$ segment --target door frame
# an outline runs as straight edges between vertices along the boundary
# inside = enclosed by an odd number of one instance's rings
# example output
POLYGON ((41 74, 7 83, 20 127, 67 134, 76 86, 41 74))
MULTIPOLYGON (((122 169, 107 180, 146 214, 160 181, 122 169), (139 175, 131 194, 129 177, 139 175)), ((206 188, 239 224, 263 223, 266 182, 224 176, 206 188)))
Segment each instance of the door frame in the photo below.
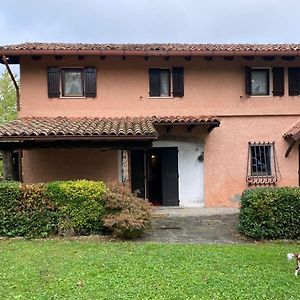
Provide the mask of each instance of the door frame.
MULTIPOLYGON (((144 159, 143 163, 144 169, 144 185, 143 189, 145 194, 140 196, 144 196, 144 198, 149 198, 149 193, 150 189, 149 184, 149 168, 151 153, 153 150, 159 152, 167 151, 171 149, 176 149, 178 154, 178 147, 176 146, 172 146, 168 147, 153 147, 149 149, 143 150, 136 150, 139 151, 143 151, 144 155, 143 154, 144 159)), ((178 166, 179 162, 179 158, 177 154, 177 198, 178 202, 177 202, 176 206, 179 206, 179 168, 178 166)), ((164 180, 162 175, 161 180, 162 188, 161 205, 164 206, 163 191, 163 184, 164 180)), ((131 173, 131 181, 133 177, 131 173)), ((132 166, 131 164, 131 168, 132 170, 132 166)))

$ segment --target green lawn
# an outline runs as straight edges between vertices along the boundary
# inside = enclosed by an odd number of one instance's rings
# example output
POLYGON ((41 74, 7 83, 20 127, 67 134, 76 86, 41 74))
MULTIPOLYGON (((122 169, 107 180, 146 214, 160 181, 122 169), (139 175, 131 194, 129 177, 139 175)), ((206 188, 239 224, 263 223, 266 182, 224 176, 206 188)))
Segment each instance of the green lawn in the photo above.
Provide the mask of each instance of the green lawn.
POLYGON ((6 240, 0 241, 0 299, 182 299, 300 299, 300 277, 293 276, 294 262, 287 261, 286 253, 300 250, 300 244, 272 244, 234 245, 205 245, 102 242, 87 240, 26 240, 6 240))

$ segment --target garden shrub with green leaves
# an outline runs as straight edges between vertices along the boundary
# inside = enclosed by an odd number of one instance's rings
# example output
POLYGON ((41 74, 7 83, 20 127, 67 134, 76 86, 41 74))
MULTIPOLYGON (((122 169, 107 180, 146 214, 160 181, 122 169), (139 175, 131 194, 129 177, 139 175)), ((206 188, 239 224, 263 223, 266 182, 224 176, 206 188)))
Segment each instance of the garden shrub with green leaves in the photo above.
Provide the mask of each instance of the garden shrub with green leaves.
POLYGON ((45 237, 47 236, 56 230, 56 225, 58 216, 56 211, 56 207, 44 196, 44 185, 21 185, 20 183, 12 181, 0 182, 0 236, 14 236, 37 237, 45 237))
POLYGON ((109 188, 101 181, 97 182, 84 180, 76 181, 59 181, 46 184, 37 184, 27 185, 12 181, 0 182, 0 236, 22 236, 30 238, 37 237, 45 237, 56 234, 63 235, 70 235, 95 234, 102 233, 107 230, 115 236, 126 238, 133 238, 139 236, 150 224, 150 206, 147 201, 139 198, 134 194, 130 192, 129 188, 119 185, 113 185, 109 188))
POLYGON ((10 181, 2 181, 0 184, 0 236, 13 236, 18 235, 17 229, 14 225, 18 222, 19 217, 18 208, 21 194, 20 189, 20 185, 18 182, 10 181))
POLYGON ((101 232, 103 225, 102 219, 105 213, 103 197, 107 190, 106 185, 101 181, 97 182, 84 180, 80 180, 76 181, 59 181, 50 183, 46 185, 46 194, 52 202, 56 204, 60 213, 60 216, 58 226, 59 233, 63 235, 86 234, 97 233, 101 232))
POLYGON ((250 189, 243 192, 241 199, 241 203, 238 228, 240 232, 248 236, 258 239, 300 239, 300 188, 294 187, 273 188, 269 187, 267 188, 262 188, 250 189))

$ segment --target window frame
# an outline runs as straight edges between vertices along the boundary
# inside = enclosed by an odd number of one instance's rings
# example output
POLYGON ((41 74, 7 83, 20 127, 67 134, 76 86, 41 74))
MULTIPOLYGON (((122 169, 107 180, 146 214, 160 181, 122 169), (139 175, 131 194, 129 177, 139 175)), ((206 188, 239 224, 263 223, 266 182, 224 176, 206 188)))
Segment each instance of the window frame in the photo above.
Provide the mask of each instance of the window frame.
POLYGON ((272 84, 273 80, 272 75, 272 68, 270 67, 251 67, 251 96, 254 97, 266 97, 273 96, 272 93, 272 88, 273 88, 272 84), (253 93, 252 84, 252 75, 253 71, 265 71, 267 74, 267 89, 268 93, 266 94, 255 94, 253 93))
POLYGON ((80 67, 61 67, 60 70, 60 98, 77 98, 75 99, 82 98, 88 98, 86 97, 85 84, 85 72, 84 68, 80 67), (65 83, 65 79, 64 75, 66 74, 66 71, 71 71, 69 70, 78 71, 76 72, 80 71, 81 75, 82 93, 82 95, 65 95, 65 89, 64 91, 65 83))
POLYGON ((247 172, 247 176, 246 180, 248 184, 261 185, 275 184, 278 180, 277 175, 278 164, 277 163, 275 149, 275 142, 248 142, 248 153, 247 172), (264 168, 260 167, 260 172, 258 169, 258 165, 257 161, 255 166, 253 162, 254 160, 259 161, 264 161, 265 166, 264 168), (269 149, 267 154, 265 149, 269 149), (256 149, 258 150, 251 150, 256 149))
MULTIPOLYGON (((156 69, 162 71, 162 70, 166 70, 168 71, 168 75, 169 91, 169 96, 162 95, 158 96, 151 96, 150 83, 149 84, 148 89, 149 87, 148 98, 151 99, 170 99, 174 98, 172 91, 173 90, 172 73, 172 68, 167 68, 169 67, 164 68, 158 67, 151 67, 150 66, 148 74, 149 73, 148 77, 149 75, 150 77, 150 70, 156 69)), ((160 73, 160 83, 161 81, 161 71, 160 73)))
POLYGON ((47 69, 47 75, 48 97, 50 99, 80 99, 97 98, 97 84, 98 86, 97 77, 97 68, 94 66, 87 66, 83 67, 79 66, 73 67, 66 67, 49 66, 47 69), (63 76, 64 71, 69 70, 80 70, 81 74, 82 74, 81 79, 81 83, 83 87, 83 95, 76 95, 76 94, 64 96, 65 92, 66 91, 62 91, 64 83, 63 81, 65 77, 63 76))

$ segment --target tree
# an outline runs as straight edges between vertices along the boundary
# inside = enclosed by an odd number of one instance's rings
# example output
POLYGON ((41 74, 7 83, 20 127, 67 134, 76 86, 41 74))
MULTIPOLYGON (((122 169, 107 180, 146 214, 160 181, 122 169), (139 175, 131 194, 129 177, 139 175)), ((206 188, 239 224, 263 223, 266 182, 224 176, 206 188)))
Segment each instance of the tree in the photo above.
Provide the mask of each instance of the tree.
POLYGON ((16 93, 14 85, 7 70, 3 72, 3 73, 0 77, 0 124, 2 124, 13 120, 16 119, 17 115, 16 102, 16 93))
MULTIPOLYGON (((0 75, 0 124, 2 124, 13 120, 16 119, 17 115, 16 102, 16 93, 14 85, 7 70, 0 75)), ((0 179, 3 178, 3 166, 2 155, 0 152, 0 179)))

